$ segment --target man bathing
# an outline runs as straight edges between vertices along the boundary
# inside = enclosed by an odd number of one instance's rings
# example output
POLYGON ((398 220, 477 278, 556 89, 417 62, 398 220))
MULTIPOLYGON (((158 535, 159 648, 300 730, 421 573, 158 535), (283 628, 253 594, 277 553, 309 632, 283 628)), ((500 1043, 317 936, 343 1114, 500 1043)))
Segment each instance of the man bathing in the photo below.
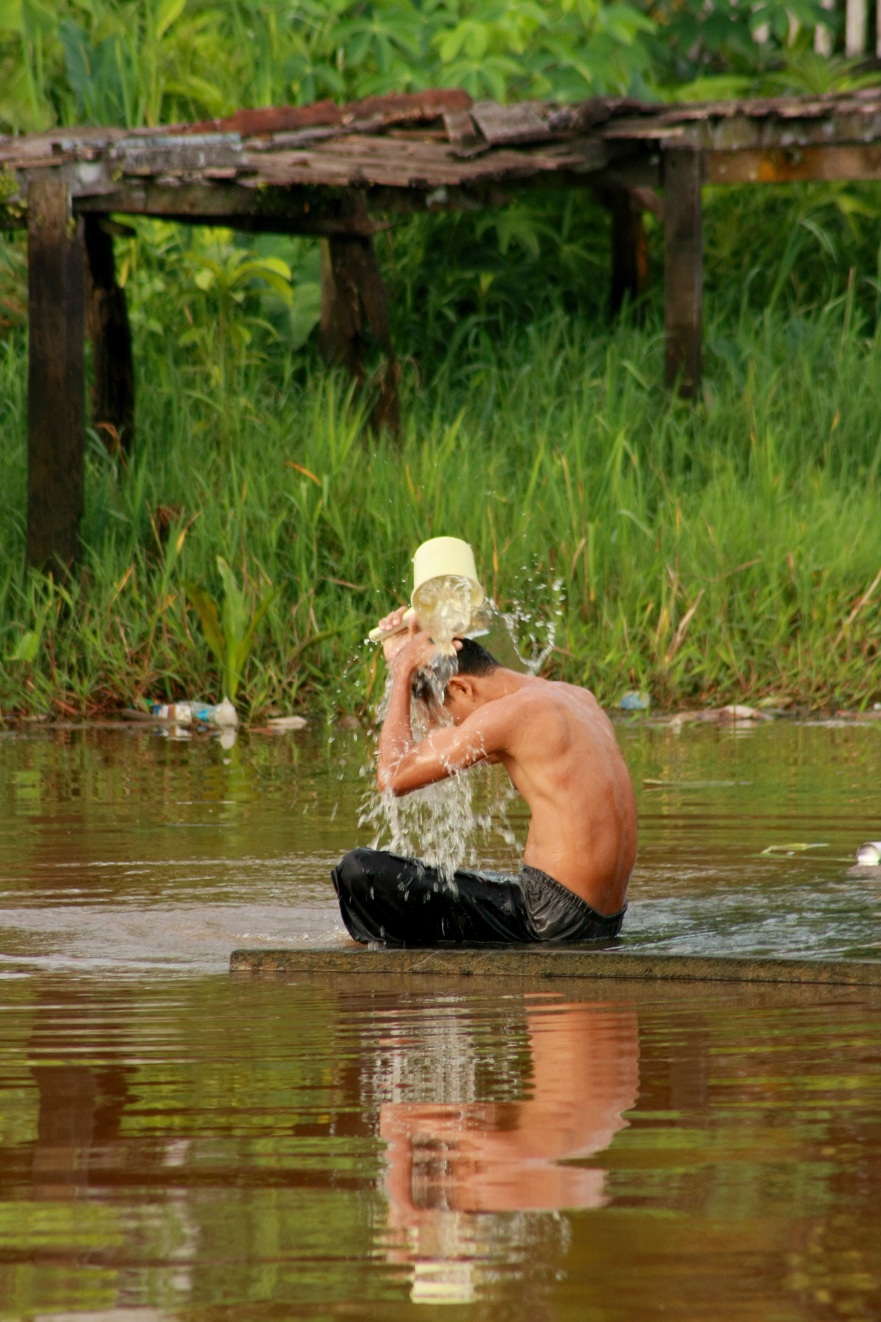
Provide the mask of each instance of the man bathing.
MULTIPOLYGON (((380 789, 400 796, 457 773, 480 761, 501 763, 532 812, 520 876, 458 870, 449 885, 428 864, 382 852, 360 848, 347 855, 332 873, 346 927, 355 940, 410 946, 598 939, 616 936, 624 919, 625 896, 637 849, 637 819, 633 787, 610 722, 587 689, 518 673, 501 666, 473 640, 456 640, 458 670, 446 684, 442 704, 453 724, 434 727, 422 741, 414 739, 410 716, 411 694, 419 672, 431 666, 438 649, 426 633, 412 633, 385 642, 393 679, 388 708, 379 739, 378 780, 380 789)), ((387 628, 400 624, 401 610, 382 621, 387 628)))

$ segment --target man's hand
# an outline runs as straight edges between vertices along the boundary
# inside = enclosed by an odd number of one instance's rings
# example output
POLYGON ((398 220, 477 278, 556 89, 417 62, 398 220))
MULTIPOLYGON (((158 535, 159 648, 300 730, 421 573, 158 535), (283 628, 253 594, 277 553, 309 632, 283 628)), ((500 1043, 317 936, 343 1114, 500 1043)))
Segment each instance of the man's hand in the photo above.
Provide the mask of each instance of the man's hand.
POLYGON ((402 649, 417 630, 416 620, 412 619, 408 626, 401 630, 403 618, 408 608, 404 605, 387 614, 376 626, 378 630, 387 631, 392 635, 383 639, 383 650, 387 663, 391 664, 394 658, 402 649))
MULTIPOLYGON (((418 669, 430 666, 437 655, 438 648, 426 631, 418 631, 418 627, 414 626, 413 630, 400 635, 401 642, 390 662, 393 675, 403 674, 412 676, 418 669)), ((400 642, 397 636, 394 641, 400 642)))
MULTIPOLYGON (((402 635, 404 642, 396 651, 390 664, 394 676, 402 673, 412 676, 418 669, 428 669, 436 662, 441 651, 437 644, 425 630, 410 632, 402 635)), ((461 650, 461 640, 454 640, 453 645, 456 650, 461 650)))

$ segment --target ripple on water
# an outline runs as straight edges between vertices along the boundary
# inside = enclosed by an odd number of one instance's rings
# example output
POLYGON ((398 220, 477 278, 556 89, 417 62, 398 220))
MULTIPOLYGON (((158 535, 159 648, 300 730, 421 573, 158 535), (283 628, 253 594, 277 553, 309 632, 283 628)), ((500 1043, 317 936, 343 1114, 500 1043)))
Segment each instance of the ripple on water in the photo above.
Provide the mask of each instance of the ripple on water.
POLYGON ((11 1316, 154 1316, 421 1317, 432 1303, 475 1305, 488 1315, 576 1321, 590 1311, 616 1321, 655 1314, 660 1279, 673 1316, 715 1319, 877 1316, 881 1259, 874 1214, 880 1156, 881 1050, 876 1029, 878 997, 851 989, 594 986, 588 996, 413 981, 404 986, 364 976, 349 987, 331 979, 233 978, 217 975, 134 980, 45 974, 1 985, 0 1014, 0 1310, 11 1316))
MULTIPOLYGON (((19 739, 0 743, 0 951, 4 960, 102 967, 224 969, 231 948, 243 944, 346 941, 328 873, 344 852, 373 838, 378 819, 360 820, 364 796, 362 769, 371 760, 370 742, 240 739, 227 763, 209 740, 174 747, 142 734, 81 732, 61 738, 19 739), (206 805, 218 814, 206 828, 206 805)), ((674 730, 641 724, 619 726, 620 740, 638 788, 641 845, 622 939, 635 946, 675 952, 877 957, 881 883, 848 874, 859 843, 878 836, 877 795, 881 758, 881 731, 768 723, 742 740, 719 728, 674 730)), ((502 869, 516 866, 527 820, 498 767, 460 777, 427 803, 436 842, 467 839, 468 861, 502 869), (467 838, 461 824, 470 813, 474 829, 467 838)), ((422 840, 419 797, 400 843, 416 852, 422 840)))

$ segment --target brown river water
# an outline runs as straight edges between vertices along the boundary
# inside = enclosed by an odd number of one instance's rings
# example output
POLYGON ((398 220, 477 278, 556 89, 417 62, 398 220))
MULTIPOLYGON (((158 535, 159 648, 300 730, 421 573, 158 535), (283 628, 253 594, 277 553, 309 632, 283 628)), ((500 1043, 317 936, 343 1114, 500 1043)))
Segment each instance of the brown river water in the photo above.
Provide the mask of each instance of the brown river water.
MULTIPOLYGON (((881 1317, 881 992, 875 989, 602 982, 559 984, 425 977, 228 975, 232 948, 346 942, 327 874, 343 851, 373 838, 363 819, 370 740, 351 730, 241 735, 230 749, 213 737, 167 738, 150 729, 35 729, 0 732, 0 1318, 37 1319, 445 1319, 617 1322, 647 1317, 768 1322, 881 1317)), ((881 959, 881 874, 851 875, 857 845, 881 837, 881 722, 675 728, 638 721, 618 730, 639 793, 641 844, 621 945, 647 952, 881 959)), ((481 862, 509 866, 525 820, 511 803, 480 840, 481 862)), ((474 807, 488 819, 501 789, 496 770, 480 774, 474 807)))

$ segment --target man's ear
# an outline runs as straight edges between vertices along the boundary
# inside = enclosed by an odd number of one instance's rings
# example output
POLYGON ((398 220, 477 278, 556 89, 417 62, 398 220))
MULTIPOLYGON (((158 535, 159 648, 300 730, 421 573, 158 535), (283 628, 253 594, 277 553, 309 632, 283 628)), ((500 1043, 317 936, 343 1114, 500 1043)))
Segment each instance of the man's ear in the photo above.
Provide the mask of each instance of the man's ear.
POLYGON ((463 676, 452 676, 448 682, 447 691, 469 699, 473 694, 473 688, 469 677, 463 676))

